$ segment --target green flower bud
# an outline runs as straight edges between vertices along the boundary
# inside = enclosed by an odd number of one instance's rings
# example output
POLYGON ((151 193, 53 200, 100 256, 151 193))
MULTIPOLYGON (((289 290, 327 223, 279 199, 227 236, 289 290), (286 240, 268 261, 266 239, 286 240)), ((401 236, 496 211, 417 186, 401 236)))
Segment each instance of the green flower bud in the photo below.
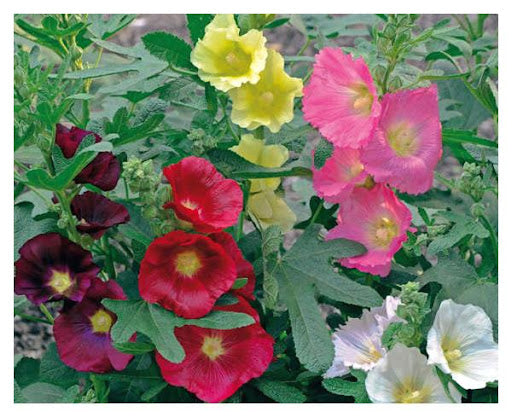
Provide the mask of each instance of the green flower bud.
POLYGON ((471 213, 473 217, 477 218, 485 215, 486 209, 485 205, 479 202, 475 202, 471 207, 471 213))

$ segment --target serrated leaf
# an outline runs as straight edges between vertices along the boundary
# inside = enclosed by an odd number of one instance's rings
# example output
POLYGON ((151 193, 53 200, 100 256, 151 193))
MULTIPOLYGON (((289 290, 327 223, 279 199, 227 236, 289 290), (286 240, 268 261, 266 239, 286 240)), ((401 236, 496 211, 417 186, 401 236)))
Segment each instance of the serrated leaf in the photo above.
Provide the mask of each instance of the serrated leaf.
POLYGON ((195 68, 190 61, 190 55, 192 51, 191 46, 177 36, 164 32, 153 32, 143 36, 142 39, 144 45, 151 54, 162 60, 166 61, 170 64, 179 67, 195 70, 195 68))
POLYGON ((270 309, 274 309, 278 300, 279 289, 276 277, 268 269, 277 262, 278 252, 283 239, 281 230, 277 225, 273 225, 263 231, 262 236, 263 271, 263 287, 264 297, 263 302, 266 308, 270 309))
POLYGON ((334 149, 332 143, 322 138, 321 139, 315 150, 314 157, 314 165, 316 169, 321 169, 324 165, 326 161, 332 154, 334 149))
POLYGON ((203 38, 205 32, 205 28, 213 19, 215 15, 209 14, 187 14, 187 25, 190 35, 191 40, 195 44, 198 40, 203 38))
POLYGON ((57 385, 66 388, 78 383, 79 378, 84 375, 83 374, 65 365, 59 357, 55 343, 51 343, 43 357, 40 364, 40 375, 39 377, 40 381, 57 385))
POLYGON ((297 388, 283 382, 260 378, 254 381, 254 385, 265 395, 275 401, 279 403, 302 403, 307 400, 306 396, 297 388))
POLYGON ((361 381, 359 380, 355 382, 342 379, 343 378, 334 378, 330 379, 323 379, 322 385, 326 390, 330 392, 338 395, 347 396, 353 397, 356 403, 369 403, 370 401, 365 388, 364 379, 361 381))
POLYGON ((79 392, 79 387, 76 385, 66 390, 59 386, 42 382, 37 382, 25 387, 22 391, 23 398, 29 403, 70 403, 75 399, 79 392))

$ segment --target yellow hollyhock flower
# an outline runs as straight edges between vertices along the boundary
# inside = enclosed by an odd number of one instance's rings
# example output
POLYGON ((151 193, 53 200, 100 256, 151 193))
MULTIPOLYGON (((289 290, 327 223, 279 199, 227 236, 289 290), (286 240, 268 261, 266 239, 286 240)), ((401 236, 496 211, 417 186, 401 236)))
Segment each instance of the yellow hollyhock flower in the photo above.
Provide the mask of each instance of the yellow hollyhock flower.
POLYGON ((233 103, 231 117, 232 121, 242 127, 252 130, 265 125, 273 132, 278 132, 283 124, 290 122, 293 118, 294 98, 302 96, 302 79, 290 77, 284 70, 284 59, 278 52, 269 49, 265 67, 260 76, 260 80, 254 84, 245 84, 239 88, 228 91, 233 103))
POLYGON ((260 78, 260 74, 264 68, 267 55, 265 45, 266 39, 260 31, 251 30, 242 36, 239 35, 239 30, 232 14, 221 14, 216 16, 205 29, 205 35, 196 45, 191 54, 191 61, 198 69, 198 75, 203 81, 211 83, 217 89, 225 92, 235 87, 239 87, 245 83, 257 83, 260 78))
MULTIPOLYGON (((239 144, 230 148, 230 150, 252 163, 263 167, 272 168, 281 167, 289 158, 289 152, 287 148, 282 145, 265 145, 263 140, 255 138, 250 134, 246 134, 241 137, 239 144)), ((265 179, 257 179, 251 180, 250 193, 260 192, 263 188, 268 188, 275 191, 281 182, 281 178, 269 178, 265 179)))
POLYGON ((250 216, 254 218, 260 224, 263 229, 265 229, 272 225, 277 225, 281 228, 283 232, 287 232, 292 228, 296 221, 296 216, 287 205, 283 199, 277 196, 273 190, 265 188, 261 192, 252 194, 249 197, 247 205, 250 216))

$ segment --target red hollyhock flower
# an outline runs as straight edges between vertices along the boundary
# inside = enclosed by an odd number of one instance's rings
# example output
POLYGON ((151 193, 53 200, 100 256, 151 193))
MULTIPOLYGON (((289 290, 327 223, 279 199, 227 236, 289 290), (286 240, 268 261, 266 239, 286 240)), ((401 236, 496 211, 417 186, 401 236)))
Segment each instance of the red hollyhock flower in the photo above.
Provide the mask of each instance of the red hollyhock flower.
POLYGON ((236 242, 230 234, 224 231, 208 235, 211 239, 221 245, 224 249, 232 258, 235 263, 237 274, 237 278, 247 278, 248 280, 245 286, 239 289, 232 290, 233 293, 243 296, 249 299, 254 299, 254 292, 256 280, 254 270, 252 264, 245 259, 236 242))
MULTIPOLYGON (((114 281, 102 282, 99 278, 95 278, 85 298, 80 302, 62 312, 56 319, 53 328, 57 349, 61 360, 67 365, 79 371, 86 372, 104 373, 114 370, 123 370, 134 356, 120 352, 113 347, 110 333, 110 329, 117 319, 116 315, 104 307, 100 302, 102 298, 119 299, 127 299, 121 287, 114 281)), ((136 337, 135 335, 129 340, 134 341, 136 337)))
POLYGON ((165 204, 163 208, 172 208, 179 219, 189 223, 199 232, 206 233, 218 232, 236 223, 243 206, 243 194, 241 189, 235 181, 222 176, 210 162, 202 158, 190 156, 177 163, 164 168, 163 172, 172 187, 172 201, 165 204))
POLYGON ((71 203, 71 212, 77 217, 79 221, 77 228, 79 232, 88 234, 95 239, 99 239, 107 229, 113 226, 128 222, 130 218, 128 211, 122 204, 116 203, 98 193, 88 191, 80 195, 75 196, 71 203))
POLYGON ((207 314, 212 308, 217 299, 231 288, 236 278, 236 268, 234 262, 222 247, 206 236, 178 231, 173 231, 154 240, 149 246, 141 263, 139 277, 139 290, 142 298, 151 303, 158 303, 165 308, 174 311, 177 315, 187 318, 198 318, 207 314))
MULTIPOLYGON (((105 191, 114 189, 120 177, 120 166, 119 162, 112 152, 101 152, 75 177, 74 181, 79 184, 89 183, 105 191)), ((71 158, 75 153, 79 145, 87 135, 94 134, 96 144, 102 140, 100 136, 90 131, 83 130, 76 127, 69 128, 57 123, 56 136, 56 143, 60 148, 66 158, 71 158)))
POLYGON ((16 274, 15 279, 15 294, 24 295, 34 304, 40 304, 52 300, 68 299, 77 302, 81 301, 92 280, 96 276, 100 269, 94 264, 90 253, 68 239, 56 233, 49 233, 39 235, 27 241, 19 250, 20 258, 15 263, 16 274))
MULTIPOLYGON (((258 322, 246 327, 228 330, 216 330, 187 325, 176 329, 175 334, 185 351, 185 359, 179 364, 169 362, 157 352, 156 359, 165 380, 171 385, 184 387, 202 400, 208 402, 219 402, 225 400, 244 384, 253 378, 261 376, 268 367, 273 357, 273 348, 274 340, 261 326, 258 322)), ((257 313, 243 298, 239 298, 239 303, 227 306, 216 306, 214 310, 226 310, 246 313, 258 319, 257 313)))

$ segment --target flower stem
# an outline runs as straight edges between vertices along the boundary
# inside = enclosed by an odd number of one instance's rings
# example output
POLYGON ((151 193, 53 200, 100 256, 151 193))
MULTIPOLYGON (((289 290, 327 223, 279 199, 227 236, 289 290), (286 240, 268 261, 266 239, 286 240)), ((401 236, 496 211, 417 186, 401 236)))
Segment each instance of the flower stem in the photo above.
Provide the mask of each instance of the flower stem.
POLYGON ((49 321, 50 320, 40 318, 30 315, 22 313, 16 313, 15 316, 17 316, 23 319, 34 322, 43 323, 51 325, 53 323, 49 321))
POLYGON ((39 307, 41 311, 45 316, 50 323, 51 324, 55 323, 54 322, 54 319, 52 315, 44 304, 41 304, 39 307))

